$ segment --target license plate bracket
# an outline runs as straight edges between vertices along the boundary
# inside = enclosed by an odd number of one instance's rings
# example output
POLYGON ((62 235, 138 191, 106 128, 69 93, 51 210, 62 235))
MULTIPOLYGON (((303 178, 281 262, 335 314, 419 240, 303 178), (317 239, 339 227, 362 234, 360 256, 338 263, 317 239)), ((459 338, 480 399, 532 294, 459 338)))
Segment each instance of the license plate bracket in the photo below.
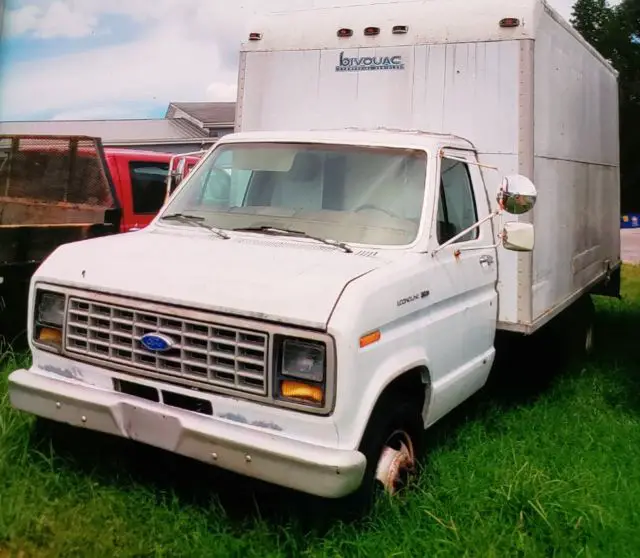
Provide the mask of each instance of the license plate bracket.
POLYGON ((180 422, 176 417, 138 407, 124 402, 121 406, 124 429, 128 437, 133 440, 167 450, 174 451, 178 444, 182 427, 180 422))

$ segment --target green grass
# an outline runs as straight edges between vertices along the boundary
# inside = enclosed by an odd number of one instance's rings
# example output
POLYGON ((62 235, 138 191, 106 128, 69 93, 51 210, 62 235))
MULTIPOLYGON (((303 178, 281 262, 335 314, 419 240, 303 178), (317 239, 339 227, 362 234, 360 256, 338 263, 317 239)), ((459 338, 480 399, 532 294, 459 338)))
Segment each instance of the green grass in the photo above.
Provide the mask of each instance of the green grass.
MULTIPOLYGON (((11 410, 6 394, 6 373, 0 381, 0 557, 101 557, 138 556, 194 557, 347 556, 378 557, 402 556, 433 557, 580 556, 632 557, 640 555, 640 304, 640 268, 624 268, 624 301, 597 300, 599 349, 591 361, 566 366, 556 374, 552 358, 525 357, 528 371, 518 368, 503 372, 490 387, 428 433, 429 454, 417 485, 400 501, 383 501, 372 515, 352 524, 321 521, 318 501, 231 475, 145 447, 91 433, 63 429, 36 428, 32 417, 11 410)), ((5 354, 3 366, 7 372, 17 366, 17 356, 5 354)))

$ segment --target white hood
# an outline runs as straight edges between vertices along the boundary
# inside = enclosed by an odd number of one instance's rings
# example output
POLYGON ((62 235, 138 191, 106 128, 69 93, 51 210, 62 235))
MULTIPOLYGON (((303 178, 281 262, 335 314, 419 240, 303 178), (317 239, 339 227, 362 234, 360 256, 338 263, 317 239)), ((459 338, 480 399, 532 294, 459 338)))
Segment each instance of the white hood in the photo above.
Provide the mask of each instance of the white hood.
POLYGON ((343 289, 348 282, 383 265, 382 259, 345 253, 338 249, 314 243, 304 243, 282 238, 233 235, 232 239, 224 240, 207 231, 189 229, 185 231, 177 228, 170 231, 146 230, 67 244, 60 247, 42 264, 36 274, 37 279, 77 288, 86 288, 116 295, 122 295, 224 313, 271 320, 313 328, 324 328, 343 289))

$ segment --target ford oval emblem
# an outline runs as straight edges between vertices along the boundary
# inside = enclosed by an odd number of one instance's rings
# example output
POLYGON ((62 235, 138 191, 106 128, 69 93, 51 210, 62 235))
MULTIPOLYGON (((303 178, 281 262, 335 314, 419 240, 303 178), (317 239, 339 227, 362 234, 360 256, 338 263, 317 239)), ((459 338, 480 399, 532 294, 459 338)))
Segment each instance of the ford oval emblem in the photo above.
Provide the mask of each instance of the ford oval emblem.
POLYGON ((175 341, 169 337, 158 333, 150 333, 141 337, 140 341, 144 348, 152 352, 166 352, 175 346, 175 341))

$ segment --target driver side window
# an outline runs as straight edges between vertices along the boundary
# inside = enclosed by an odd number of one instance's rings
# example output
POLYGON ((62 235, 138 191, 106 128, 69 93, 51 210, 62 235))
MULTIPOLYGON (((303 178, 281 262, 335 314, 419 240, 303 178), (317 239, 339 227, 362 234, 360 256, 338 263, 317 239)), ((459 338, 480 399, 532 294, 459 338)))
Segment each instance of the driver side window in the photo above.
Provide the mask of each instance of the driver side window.
POLYGON ((220 167, 216 165, 206 174, 200 189, 201 193, 200 205, 205 206, 215 206, 227 208, 234 207, 242 207, 248 183, 251 176, 251 171, 238 170, 225 166, 220 167))
MULTIPOLYGON (((477 222, 477 210, 468 165, 463 162, 451 159, 442 158, 441 173, 437 220, 437 238, 439 245, 444 243, 477 222)), ((466 242, 477 239, 479 234, 477 228, 455 242, 466 242)))
POLYGON ((231 179, 227 171, 214 167, 207 177, 205 188, 203 190, 201 203, 206 206, 209 205, 228 206, 230 198, 231 179))

